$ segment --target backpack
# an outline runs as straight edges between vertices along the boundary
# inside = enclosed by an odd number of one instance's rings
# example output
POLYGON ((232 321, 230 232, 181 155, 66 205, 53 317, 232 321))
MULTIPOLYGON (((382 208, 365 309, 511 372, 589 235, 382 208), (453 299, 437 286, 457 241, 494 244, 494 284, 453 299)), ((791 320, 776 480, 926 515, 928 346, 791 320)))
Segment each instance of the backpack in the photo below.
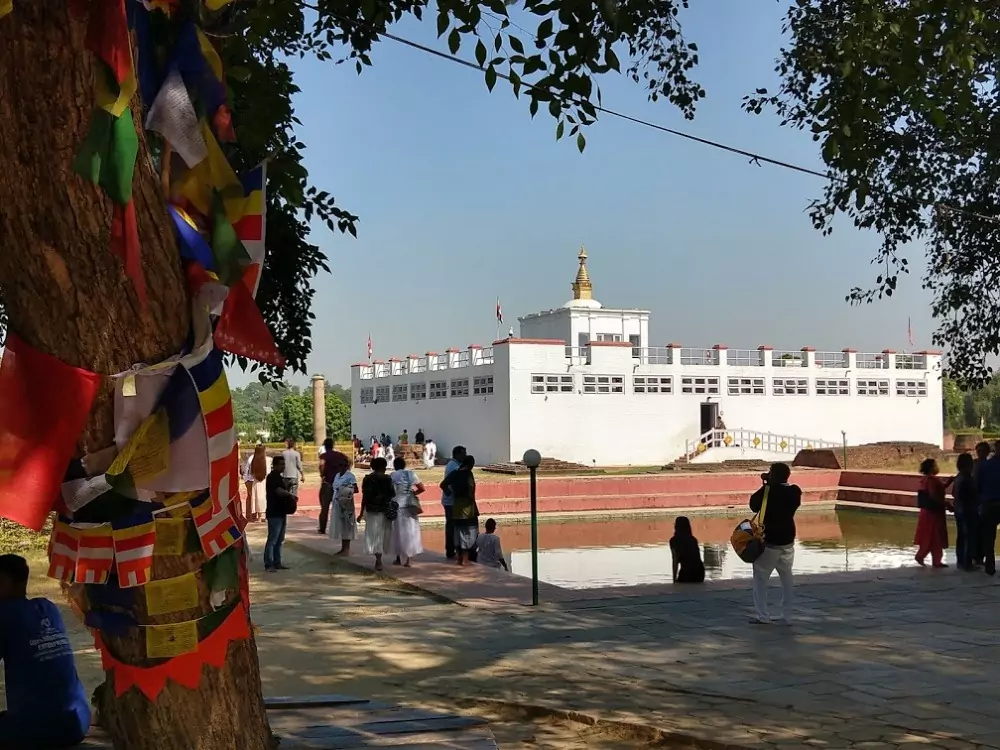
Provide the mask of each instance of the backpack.
POLYGON ((744 562, 752 563, 763 554, 765 547, 763 521, 765 517, 770 487, 765 485, 763 498, 760 510, 751 518, 745 519, 738 524, 731 537, 731 545, 739 558, 744 562))

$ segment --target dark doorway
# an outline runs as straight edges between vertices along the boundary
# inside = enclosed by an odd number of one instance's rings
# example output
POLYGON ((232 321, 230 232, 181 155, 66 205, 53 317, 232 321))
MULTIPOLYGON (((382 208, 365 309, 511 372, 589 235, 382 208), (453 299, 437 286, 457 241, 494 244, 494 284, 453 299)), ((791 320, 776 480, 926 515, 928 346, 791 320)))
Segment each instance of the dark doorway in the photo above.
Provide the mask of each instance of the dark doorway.
POLYGON ((719 416, 719 403, 706 402, 700 405, 701 435, 709 431, 715 429, 719 416))

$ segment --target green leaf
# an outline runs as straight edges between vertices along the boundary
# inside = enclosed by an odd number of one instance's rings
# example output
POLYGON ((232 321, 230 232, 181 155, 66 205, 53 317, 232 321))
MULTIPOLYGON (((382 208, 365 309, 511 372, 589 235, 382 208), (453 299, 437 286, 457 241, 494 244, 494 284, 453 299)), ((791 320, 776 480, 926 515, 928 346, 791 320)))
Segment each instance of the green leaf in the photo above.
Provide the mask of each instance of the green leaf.
POLYGON ((556 131, 556 140, 559 140, 563 138, 565 124, 564 121, 560 120, 557 126, 556 131))
POLYGON ((461 43, 461 38, 457 29, 453 29, 449 35, 448 40, 448 46, 451 53, 455 54, 459 51, 461 43))
POLYGON ((439 12, 437 19, 437 36, 440 38, 447 30, 449 26, 449 18, 446 12, 439 12))
POLYGON ((551 36, 553 32, 553 20, 550 18, 546 18, 539 24, 537 32, 537 38, 543 40, 544 40, 551 36))
POLYGON ((485 77, 486 84, 491 93, 496 84, 497 80, 497 74, 495 68, 491 66, 486 68, 485 77))
POLYGON ((620 72, 620 63, 616 55, 612 49, 609 46, 606 51, 606 62, 609 67, 617 72, 620 72))
POLYGON ((531 117, 534 118, 538 111, 539 105, 538 100, 533 98, 529 105, 529 112, 531 117))
POLYGON ((577 147, 580 153, 584 153, 583 152, 586 146, 586 140, 582 132, 577 135, 577 147))
POLYGON ((520 39, 512 35, 508 35, 508 40, 513 51, 518 54, 524 54, 524 48, 523 44, 520 39))
POLYGON ((477 62, 480 67, 484 67, 487 57, 487 50, 481 39, 477 40, 475 54, 477 62))

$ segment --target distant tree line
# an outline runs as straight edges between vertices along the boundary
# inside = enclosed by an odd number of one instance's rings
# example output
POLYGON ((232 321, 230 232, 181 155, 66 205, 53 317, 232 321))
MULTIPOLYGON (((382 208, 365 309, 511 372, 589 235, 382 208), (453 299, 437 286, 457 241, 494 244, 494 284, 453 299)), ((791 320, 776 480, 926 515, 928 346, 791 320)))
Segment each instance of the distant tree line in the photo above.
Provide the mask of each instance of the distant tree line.
POLYGON ((945 420, 945 427, 953 431, 981 430, 988 433, 1000 433, 1000 375, 989 381, 983 388, 964 390, 953 380, 946 377, 943 383, 943 393, 945 420))
MULTIPOLYGON (((307 442, 314 441, 313 424, 313 396, 311 387, 304 388, 283 384, 265 385, 255 381, 244 387, 232 389, 235 425, 242 439, 247 442, 265 438, 269 442, 279 442, 288 437, 307 442)), ((325 395, 326 409, 327 436, 337 440, 349 439, 351 427, 350 389, 337 384, 327 386, 325 395)))

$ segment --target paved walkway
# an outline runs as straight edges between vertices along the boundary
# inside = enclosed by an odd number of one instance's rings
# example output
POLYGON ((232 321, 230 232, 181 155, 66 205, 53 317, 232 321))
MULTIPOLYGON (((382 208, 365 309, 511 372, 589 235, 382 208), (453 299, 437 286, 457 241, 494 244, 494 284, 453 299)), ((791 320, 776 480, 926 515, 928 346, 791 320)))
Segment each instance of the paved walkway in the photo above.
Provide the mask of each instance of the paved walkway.
MULTIPOLYGON (((349 561, 328 561, 338 580, 358 583, 348 591, 333 587, 309 601, 302 644, 322 641, 330 620, 336 620, 337 653, 346 668, 336 691, 398 698, 397 693, 417 695, 424 701, 491 700, 577 712, 613 721, 652 726, 670 735, 691 738, 701 747, 792 748, 1000 748, 1000 678, 999 583, 984 576, 918 569, 852 575, 838 580, 824 576, 800 582, 793 626, 749 626, 750 598, 745 583, 686 589, 667 587, 625 598, 592 592, 571 592, 536 609, 524 605, 520 580, 498 588, 496 575, 472 568, 473 585, 458 578, 466 572, 427 562, 407 572, 387 565, 386 576, 360 575, 349 561), (425 586, 460 604, 414 594, 381 606, 388 575, 398 575, 407 586, 425 586), (425 582, 435 570, 445 583, 425 582)), ((311 520, 293 522, 288 541, 321 550, 327 541, 317 535, 311 520)), ((265 652, 268 614, 262 613, 265 652)))

